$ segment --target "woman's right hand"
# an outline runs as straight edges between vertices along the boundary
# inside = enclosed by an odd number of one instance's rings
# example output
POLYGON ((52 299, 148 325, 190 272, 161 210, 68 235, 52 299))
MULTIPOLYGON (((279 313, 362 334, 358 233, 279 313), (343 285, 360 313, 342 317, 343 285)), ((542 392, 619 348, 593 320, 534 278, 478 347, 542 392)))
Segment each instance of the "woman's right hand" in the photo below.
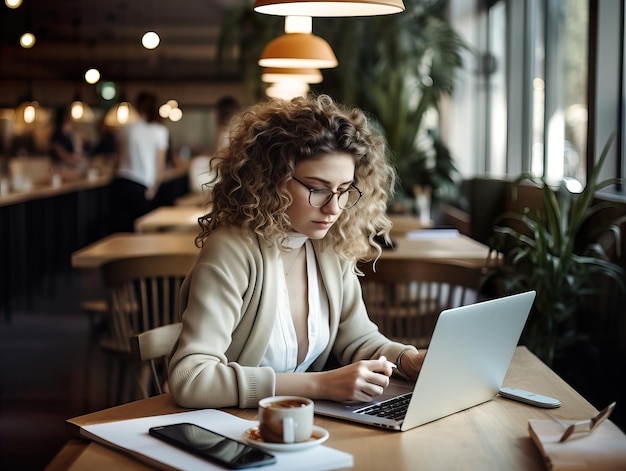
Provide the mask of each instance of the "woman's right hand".
POLYGON ((320 398, 338 401, 351 401, 370 402, 374 398, 382 394, 384 390, 389 384, 389 379, 393 370, 393 364, 383 358, 376 360, 364 360, 336 369, 318 373, 319 394, 320 398))

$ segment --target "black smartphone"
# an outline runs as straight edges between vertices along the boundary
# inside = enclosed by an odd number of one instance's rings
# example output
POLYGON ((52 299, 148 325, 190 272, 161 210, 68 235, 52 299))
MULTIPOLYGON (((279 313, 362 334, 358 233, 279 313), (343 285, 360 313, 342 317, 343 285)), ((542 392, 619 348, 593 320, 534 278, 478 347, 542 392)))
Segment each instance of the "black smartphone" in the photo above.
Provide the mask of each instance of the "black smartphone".
POLYGON ((169 425, 153 427, 148 430, 150 435, 225 467, 231 469, 239 469, 274 464, 276 460, 275 456, 264 451, 191 423, 180 423, 169 425))

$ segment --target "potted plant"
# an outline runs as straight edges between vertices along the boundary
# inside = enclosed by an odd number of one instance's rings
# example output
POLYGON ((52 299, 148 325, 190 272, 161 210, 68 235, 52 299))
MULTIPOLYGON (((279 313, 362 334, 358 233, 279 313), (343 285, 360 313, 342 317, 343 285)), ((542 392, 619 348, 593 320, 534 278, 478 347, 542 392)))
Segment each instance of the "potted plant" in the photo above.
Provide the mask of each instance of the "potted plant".
POLYGON ((602 211, 613 205, 609 202, 594 204, 594 194, 601 189, 617 183, 619 179, 611 179, 599 182, 599 173, 613 139, 613 135, 604 147, 600 158, 593 168, 586 185, 581 193, 571 193, 563 183, 553 190, 546 181, 525 174, 516 180, 516 185, 528 180, 540 186, 543 196, 541 209, 505 213, 497 219, 490 245, 490 253, 493 257, 494 267, 485 282, 494 281, 501 290, 500 294, 508 294, 535 289, 537 296, 522 337, 522 343, 549 365, 553 364, 556 355, 569 345, 581 339, 583 333, 579 326, 585 302, 597 300, 596 296, 605 295, 611 284, 605 281, 610 280, 624 290, 624 270, 618 265, 610 261, 605 249, 599 242, 601 236, 610 233, 615 240, 618 250, 620 245, 620 225, 626 218, 616 218, 599 225, 595 223, 596 216, 602 211), (605 282, 598 283, 598 276, 605 282))

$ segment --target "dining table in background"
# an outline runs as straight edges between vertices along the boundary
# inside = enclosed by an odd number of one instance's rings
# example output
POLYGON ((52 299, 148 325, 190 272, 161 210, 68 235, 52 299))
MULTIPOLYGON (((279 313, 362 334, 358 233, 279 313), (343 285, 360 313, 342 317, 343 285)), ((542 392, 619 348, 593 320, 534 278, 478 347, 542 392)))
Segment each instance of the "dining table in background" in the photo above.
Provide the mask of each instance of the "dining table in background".
MULTIPOLYGON (((467 469, 525 471, 546 469, 542 456, 530 438, 528 424, 529 419, 551 419, 546 410, 496 396, 493 400, 405 432, 388 431, 329 418, 315 416, 315 424, 328 430, 330 437, 324 445, 353 454, 354 469, 361 471, 388 469, 399 471, 419 469, 467 469)), ((117 450, 78 437, 80 426, 188 411, 178 407, 168 393, 78 417, 68 420, 68 430, 74 436, 49 464, 45 471, 115 469, 119 471, 135 471, 152 469, 147 465, 117 450)), ((598 410, 526 348, 517 347, 503 385, 514 387, 557 398, 561 401, 562 406, 549 412, 560 418, 581 420, 598 414, 598 410)), ((223 410, 245 419, 256 420, 256 410, 228 408, 223 410)))
MULTIPOLYGON (((161 206, 138 218, 135 222, 135 231, 143 232, 184 231, 184 230, 195 231, 199 230, 197 218, 207 213, 210 208, 205 204, 179 204, 180 198, 178 198, 174 206, 161 206)), ((411 214, 391 214, 389 217, 393 225, 391 231, 391 236, 403 236, 410 232, 425 229, 431 229, 430 225, 424 226, 417 217, 411 214)), ((190 202, 196 199, 203 198, 201 194, 193 193, 181 198, 187 198, 190 202)))
POLYGON ((181 196, 176 199, 174 204, 177 206, 190 206, 201 207, 205 205, 206 201, 206 195, 200 192, 192 192, 188 194, 181 196))
POLYGON ((199 232, 200 228, 198 219, 206 213, 207 209, 195 206, 161 206, 136 219, 134 225, 136 231, 145 233, 154 232, 177 231, 194 231, 199 232))
MULTIPOLYGON (((105 262, 121 258, 154 254, 181 254, 196 253, 200 250, 195 244, 196 233, 191 231, 175 231, 171 232, 127 233, 114 233, 72 253, 72 266, 77 269, 97 269, 105 262)), ((490 250, 487 246, 462 234, 446 232, 438 233, 436 229, 422 235, 411 233, 393 238, 395 249, 384 249, 380 259, 392 258, 410 261, 429 260, 454 261, 481 267, 485 263, 490 250)))

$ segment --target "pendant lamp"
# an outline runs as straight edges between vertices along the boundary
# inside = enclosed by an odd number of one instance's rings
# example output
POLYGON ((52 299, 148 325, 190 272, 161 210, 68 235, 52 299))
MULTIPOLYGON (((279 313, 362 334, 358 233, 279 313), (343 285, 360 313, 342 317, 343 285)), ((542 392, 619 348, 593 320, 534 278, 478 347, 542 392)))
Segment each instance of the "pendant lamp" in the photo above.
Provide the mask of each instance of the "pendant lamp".
POLYGON ((305 69, 297 68, 265 68, 262 73, 261 78, 262 81, 267 83, 292 82, 292 81, 313 84, 321 83, 323 80, 323 76, 319 69, 313 69, 309 68, 305 69))
POLYGON ((287 16, 336 17, 363 16, 369 16, 393 14, 406 10, 402 0, 298 0, 256 0, 253 7, 256 12, 272 15, 287 16))
POLYGON ((257 64, 263 67, 296 68, 332 68, 337 67, 338 62, 329 44, 322 38, 309 33, 286 33, 271 41, 264 50, 257 64))
POLYGON ((285 33, 267 44, 258 62, 261 67, 282 68, 309 68, 316 69, 337 67, 338 63, 332 48, 323 38, 312 34, 312 18, 304 16, 300 17, 289 16, 285 17, 285 33))
POLYGON ((21 125, 29 125, 35 123, 39 118, 39 103, 36 101, 31 99, 27 99, 20 104, 16 109, 14 115, 15 122, 21 125))
POLYGON ((91 107, 85 102, 81 100, 78 94, 70 105, 70 115, 73 121, 78 122, 93 122, 95 117, 94 113, 91 107))

